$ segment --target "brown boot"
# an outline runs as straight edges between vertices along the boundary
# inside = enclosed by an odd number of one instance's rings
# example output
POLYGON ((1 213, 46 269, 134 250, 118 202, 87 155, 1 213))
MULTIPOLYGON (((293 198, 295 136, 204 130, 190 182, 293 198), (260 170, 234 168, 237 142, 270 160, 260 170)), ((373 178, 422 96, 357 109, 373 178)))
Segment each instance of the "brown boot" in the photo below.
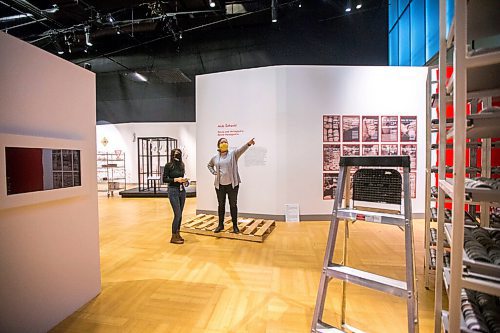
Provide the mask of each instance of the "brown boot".
POLYGON ((177 234, 179 239, 183 242, 184 242, 184 240, 181 236, 179 231, 177 234))
POLYGON ((178 234, 177 233, 173 233, 171 238, 170 243, 177 244, 183 244, 183 240, 180 239, 178 234))

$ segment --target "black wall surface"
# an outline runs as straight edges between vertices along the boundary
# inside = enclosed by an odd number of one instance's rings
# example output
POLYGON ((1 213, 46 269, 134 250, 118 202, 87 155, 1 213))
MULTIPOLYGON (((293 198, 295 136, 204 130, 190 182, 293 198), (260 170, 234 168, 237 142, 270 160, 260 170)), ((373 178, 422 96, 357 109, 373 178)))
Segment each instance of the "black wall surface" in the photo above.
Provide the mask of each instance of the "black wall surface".
POLYGON ((385 6, 352 15, 335 18, 325 17, 321 10, 297 11, 281 19, 277 24, 244 25, 220 28, 202 29, 184 33, 181 42, 166 39, 131 50, 126 54, 115 54, 108 57, 92 60, 92 70, 97 73, 97 123, 154 122, 195 122, 195 75, 248 68, 278 65, 387 65, 387 10, 385 6), (192 81, 185 83, 166 83, 153 78, 147 83, 134 82, 125 76, 124 66, 130 69, 160 70, 165 69, 179 69, 192 81))

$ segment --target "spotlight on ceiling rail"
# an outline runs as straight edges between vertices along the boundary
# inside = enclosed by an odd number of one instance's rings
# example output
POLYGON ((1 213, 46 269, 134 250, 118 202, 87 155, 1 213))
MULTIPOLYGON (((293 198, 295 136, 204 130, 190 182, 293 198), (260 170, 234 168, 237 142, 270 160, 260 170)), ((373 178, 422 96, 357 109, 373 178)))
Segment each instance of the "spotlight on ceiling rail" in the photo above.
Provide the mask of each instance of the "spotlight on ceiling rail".
POLYGON ((352 5, 351 0, 347 0, 346 9, 345 7, 345 12, 351 12, 352 8, 352 5))
POLYGON ((90 39, 90 28, 89 26, 85 26, 84 28, 85 36, 85 41, 87 46, 93 46, 93 44, 90 39))
POLYGON ((272 0, 271 5, 271 9, 272 23, 276 23, 278 21, 277 14, 276 1, 278 0, 272 0))

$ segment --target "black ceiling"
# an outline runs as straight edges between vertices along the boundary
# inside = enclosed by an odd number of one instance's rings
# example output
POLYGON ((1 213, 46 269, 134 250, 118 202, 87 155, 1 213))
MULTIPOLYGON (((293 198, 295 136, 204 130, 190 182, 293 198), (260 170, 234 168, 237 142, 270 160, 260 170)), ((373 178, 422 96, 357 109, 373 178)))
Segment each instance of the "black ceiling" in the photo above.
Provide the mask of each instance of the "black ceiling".
POLYGON ((110 55, 134 54, 134 50, 146 46, 150 48, 159 43, 181 43, 183 38, 204 38, 207 31, 225 32, 229 29, 241 29, 258 27, 265 33, 265 29, 277 29, 283 22, 294 20, 298 17, 310 16, 315 22, 329 22, 348 15, 355 15, 385 6, 386 0, 225 0, 182 0, 158 1, 109 0, 105 1, 91 0, 55 0, 51 1, 39 0, 0 0, 0 29, 48 51, 70 60, 86 58, 90 59, 110 55), (354 6, 360 2, 363 6, 359 9, 354 9, 350 14, 344 11, 346 4, 351 1, 354 6), (276 7, 277 23, 271 23, 272 6, 276 7), (210 2, 214 2, 215 6, 211 7, 210 2))

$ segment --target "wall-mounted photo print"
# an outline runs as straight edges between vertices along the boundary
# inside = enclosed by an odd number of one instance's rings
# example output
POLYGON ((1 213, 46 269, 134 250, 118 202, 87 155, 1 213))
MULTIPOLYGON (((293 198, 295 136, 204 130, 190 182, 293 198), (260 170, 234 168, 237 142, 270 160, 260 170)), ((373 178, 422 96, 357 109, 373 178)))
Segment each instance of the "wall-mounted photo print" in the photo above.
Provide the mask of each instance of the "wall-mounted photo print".
POLYGON ((326 200, 330 200, 334 199, 337 186, 338 177, 338 173, 324 173, 323 176, 323 199, 326 200))
POLYGON ((361 155, 360 150, 360 145, 358 144, 344 144, 342 147, 342 156, 359 156, 361 155))
POLYGON ((398 116, 381 116, 381 141, 384 142, 398 142, 399 131, 398 128, 398 116))
POLYGON ((410 186, 411 198, 416 198, 416 173, 414 172, 410 172, 409 175, 410 182, 410 186))
POLYGON ((341 153, 341 147, 340 145, 332 144, 324 144, 323 147, 323 170, 326 171, 338 171, 339 169, 339 164, 341 153))
POLYGON ((410 170, 416 170, 417 158, 417 145, 415 144, 401 144, 401 155, 406 155, 410 156, 410 170))
MULTIPOLYGON (((345 144, 343 145, 342 146, 342 156, 360 156, 361 154, 361 149, 359 144, 345 144)), ((351 167, 350 172, 353 173, 359 168, 357 167, 351 167)))
POLYGON ((377 116, 362 116, 362 122, 361 120, 362 130, 362 141, 365 142, 378 142, 379 140, 379 117, 377 116))
POLYGON ((359 142, 360 140, 360 117, 358 116, 342 116, 342 140, 345 142, 359 142))
POLYGON ((379 145, 377 144, 363 144, 362 147, 362 155, 365 156, 378 156, 379 154, 379 145))
POLYGON ((341 117, 338 115, 324 115, 323 118, 323 142, 340 142, 341 126, 341 117))
POLYGON ((399 150, 398 149, 398 145, 396 144, 381 144, 380 153, 380 155, 385 156, 391 156, 398 155, 399 150))
POLYGON ((400 119, 400 141, 403 142, 416 142, 417 140, 417 117, 415 116, 401 116, 400 119))

